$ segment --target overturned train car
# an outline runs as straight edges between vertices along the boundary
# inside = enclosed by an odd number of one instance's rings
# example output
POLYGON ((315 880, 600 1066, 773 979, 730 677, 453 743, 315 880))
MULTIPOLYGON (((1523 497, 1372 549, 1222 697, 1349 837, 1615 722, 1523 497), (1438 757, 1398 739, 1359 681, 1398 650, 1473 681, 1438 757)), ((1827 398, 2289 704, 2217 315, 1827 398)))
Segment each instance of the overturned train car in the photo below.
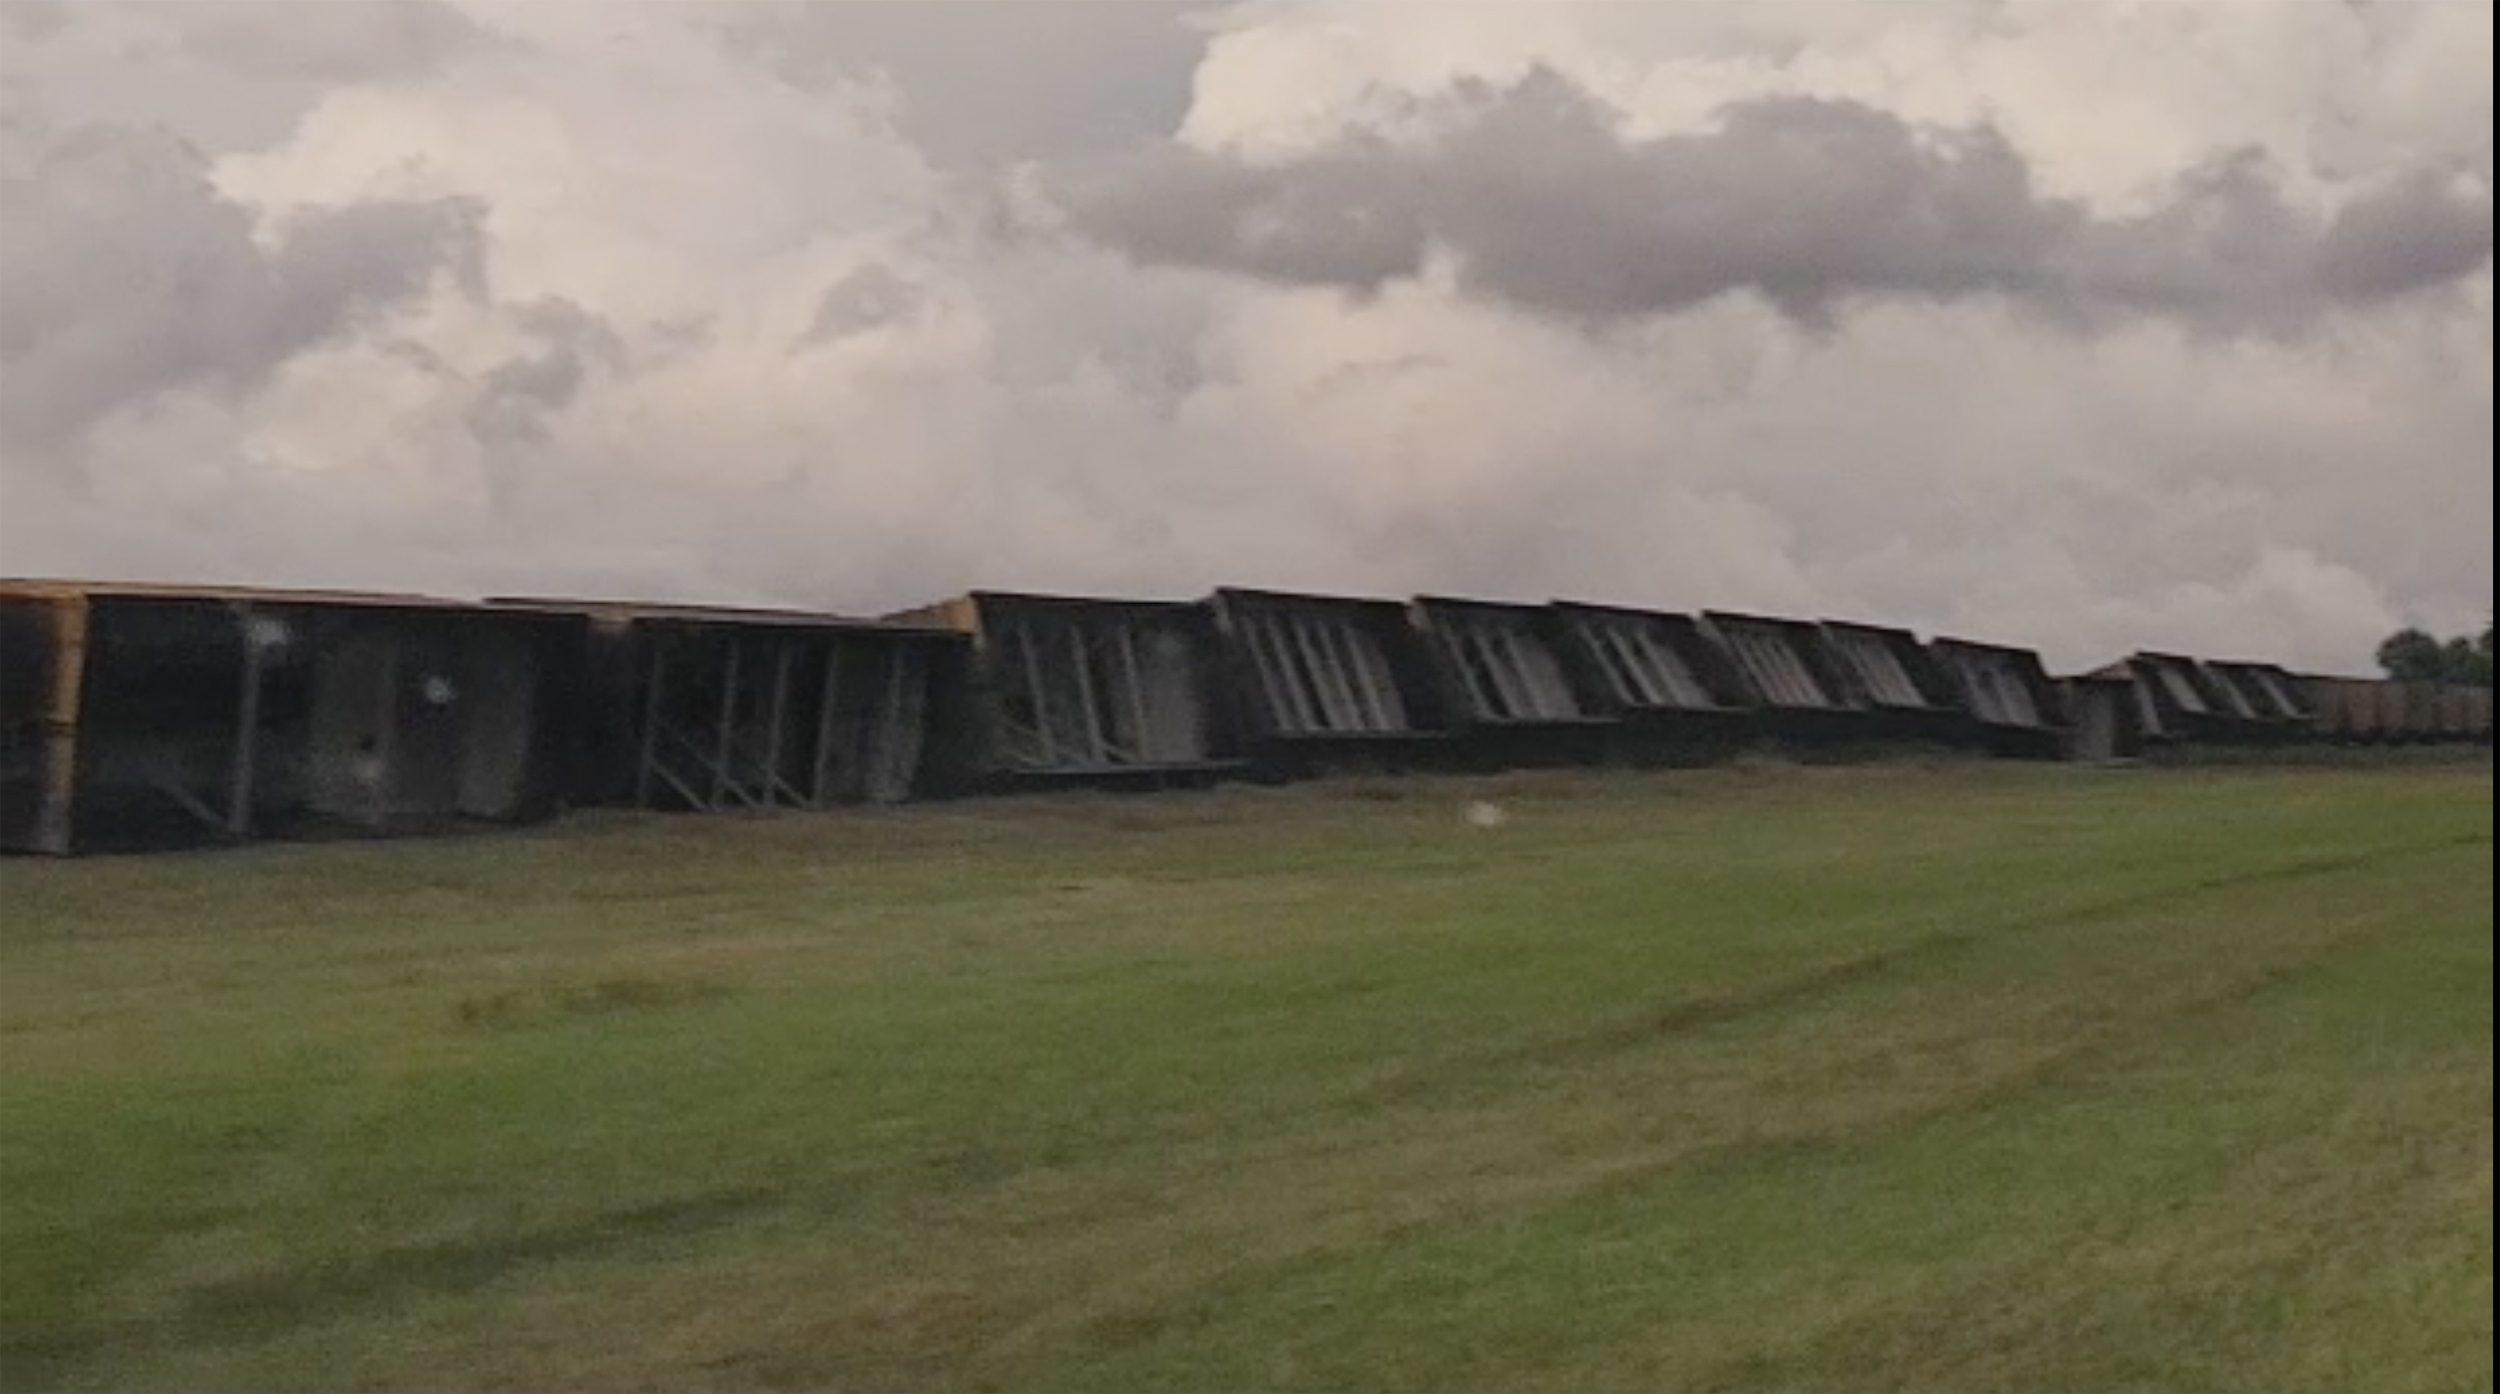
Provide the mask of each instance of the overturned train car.
POLYGON ((2492 695, 2488 688, 2382 680, 2297 675, 2273 664, 2196 659, 2172 654, 2140 654, 2068 684, 2091 683, 2100 691, 2124 694, 2144 743, 2152 749, 2210 746, 2287 746, 2321 742, 2347 746, 2483 744, 2492 738, 2492 695))
POLYGON ((1402 602, 1230 588, 1188 603, 981 592, 877 621, 821 613, 518 598, 477 601, 335 592, 0 581, 0 849, 56 853, 291 837, 418 832, 529 820, 583 804, 709 812, 811 808, 1073 783, 1158 787, 1248 773, 1271 779, 1347 770, 1481 769, 1557 763, 1700 764, 1761 742, 1812 757, 1934 741, 2009 756, 2105 761, 2208 745, 2488 743, 2493 729, 2489 690, 2294 675, 2275 665, 2142 652, 2098 672, 2052 681, 2033 651, 1860 624, 1709 612, 1696 616, 1569 602, 1519 604, 1429 596, 1402 602))
POLYGON ((1834 668, 1842 677, 1844 700, 1868 719, 1870 734, 1892 739, 1952 745, 1973 744, 1978 730, 1965 694, 1944 664, 1908 630, 1850 622, 1826 621, 1819 627, 1834 668))
POLYGON ((413 597, 299 591, 12 583, 0 586, 0 726, 5 728, 5 762, 0 764, 0 847, 43 852, 170 846, 277 836, 434 831, 462 822, 508 822, 549 815, 561 805, 566 756, 559 717, 582 699, 587 623, 580 615, 413 597))
POLYGON ((1467 764, 1495 767, 1596 762, 1606 758, 1617 719, 1597 693, 1576 677, 1566 654, 1566 620, 1548 606, 1422 596, 1411 603, 1408 617, 1422 640, 1439 701, 1467 764))
POLYGON ((1431 766, 1446 756, 1449 733, 1423 643, 1401 602, 1225 588, 1207 600, 1222 647, 1227 685, 1240 696, 1242 749, 1262 768, 1282 776, 1351 769, 1405 769, 1431 766))
POLYGON ((963 636, 935 629, 808 612, 525 600, 496 604, 573 608, 589 617, 589 659, 582 700, 573 712, 567 792, 578 803, 664 810, 713 812, 901 802, 934 790, 935 746, 958 723, 967 661, 963 636))
POLYGON ((2493 693, 2487 688, 2412 683, 2392 680, 2309 677, 2297 681, 2313 714, 2313 727, 2320 739, 2340 745, 2490 744, 2493 737, 2493 693))
POLYGON ((2051 759, 2064 757, 2080 747, 2110 751, 2089 758, 2114 759, 2123 742, 2115 713, 2095 706, 2090 716, 2096 725, 2087 740, 2079 740, 2067 696, 2051 681, 2038 654, 2027 649, 1955 639, 1937 639, 1928 646, 1932 660, 1950 686, 1960 707, 1969 714, 1982 745, 1991 753, 2014 758, 2051 759))
POLYGON ((1564 661, 1575 674, 1592 710, 1615 718, 1614 755, 1633 763, 1699 763, 1726 755, 1756 735, 1756 702, 1749 681, 1726 649, 1693 616, 1577 602, 1557 602, 1551 607, 1564 661))
POLYGON ((1701 629, 1725 655, 1743 682, 1759 735, 1777 744, 1806 749, 1861 741, 1868 734, 1861 713, 1849 696, 1848 682, 1828 649, 1820 627, 1811 622, 1711 610, 1700 617, 1701 629))
POLYGON ((990 592, 978 592, 888 618, 962 634, 971 646, 971 666, 958 721, 942 743, 943 784, 968 789, 1050 784, 1163 785, 1201 783, 1243 768, 1237 718, 1223 681, 1224 659, 1213 615, 1203 604, 990 592))

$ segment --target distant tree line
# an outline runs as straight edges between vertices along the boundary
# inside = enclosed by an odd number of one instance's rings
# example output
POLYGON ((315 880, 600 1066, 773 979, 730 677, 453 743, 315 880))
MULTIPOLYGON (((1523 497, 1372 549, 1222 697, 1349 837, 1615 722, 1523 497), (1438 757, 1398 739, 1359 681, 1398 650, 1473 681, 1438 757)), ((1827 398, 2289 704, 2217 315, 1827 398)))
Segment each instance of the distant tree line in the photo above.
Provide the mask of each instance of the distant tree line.
POLYGON ((2410 627, 2387 638, 2377 650, 2378 663, 2390 678, 2404 681, 2441 683, 2488 688, 2493 687, 2494 663, 2494 632, 2489 623, 2477 638, 2457 637, 2443 641, 2426 631, 2410 627))

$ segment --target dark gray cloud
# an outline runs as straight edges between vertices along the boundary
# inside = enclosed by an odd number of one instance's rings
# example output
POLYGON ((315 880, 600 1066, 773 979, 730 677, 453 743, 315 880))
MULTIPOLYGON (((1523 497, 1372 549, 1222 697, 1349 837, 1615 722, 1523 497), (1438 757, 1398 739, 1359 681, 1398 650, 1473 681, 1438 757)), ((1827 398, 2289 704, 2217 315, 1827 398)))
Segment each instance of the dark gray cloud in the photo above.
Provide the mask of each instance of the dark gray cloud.
POLYGON ((251 77, 326 84, 351 83, 432 72, 460 58, 502 46, 504 42, 443 0, 169 0, 138 8, 151 9, 173 30, 181 47, 191 55, 251 77))
POLYGON ((2386 186, 2342 208, 2329 226, 2319 247, 2317 268, 2321 287, 2332 296, 2350 299, 2381 299, 2441 283, 2471 272, 2490 258, 2493 244, 2492 208, 2488 199, 2460 198, 2435 174, 2419 173, 2386 186))
POLYGON ((810 342, 830 342, 908 320, 919 312, 926 295, 921 288, 882 264, 872 264, 849 273, 828 288, 820 300, 807 337, 810 342))
POLYGON ((2493 217, 2488 193, 2459 191, 2432 171, 2412 171, 2324 218, 2295 206, 2260 155, 2230 151, 2181 177, 2152 211, 2117 219, 2038 192, 2025 157, 1992 127, 1930 130, 1856 101, 1784 96, 1732 103, 1709 132, 1635 141, 1620 137, 1611 113, 1566 79, 1541 69, 1511 87, 1465 82, 1421 113, 1435 133, 1417 142, 1354 134, 1313 153, 1267 162, 1167 147, 1064 181, 1059 192, 1077 231, 1142 263, 1226 272, 1271 282, 1373 291, 1446 257, 1470 293, 1569 321, 1603 322, 1677 313, 1734 291, 1753 291, 1799 322, 1822 323, 1855 298, 1941 302, 1995 295, 2063 315, 2157 314, 2220 330, 2292 329, 2337 306, 2384 301, 2452 283, 2490 259, 2493 217))
MULTIPOLYGON (((1420 273, 1437 229, 1430 170, 1374 138, 1361 138, 1281 167, 1246 164, 1170 148, 1121 167, 1116 174, 1072 187, 1069 204, 1079 230, 1143 263, 1235 272, 1270 282, 1370 290, 1420 273)), ((1501 228, 1487 224, 1487 250, 1498 256, 1501 228)))
POLYGON ((629 370, 630 356, 625 341, 605 318, 561 297, 548 297, 507 308, 510 320, 534 341, 532 348, 505 358, 478 376, 460 421, 479 447, 483 476, 491 504, 499 514, 510 515, 523 505, 541 451, 549 442, 549 422, 572 406, 598 373, 629 370))
POLYGON ((70 17, 68 0, 12 0, 8 4, 0 5, 0 37, 32 45, 43 43, 66 28, 70 17))
POLYGON ((1224 9, 1230 0, 1115 0, 1111 3, 1037 3, 1033 0, 838 0, 796 0, 728 13, 722 24, 733 47, 789 81, 812 87, 872 78, 890 83, 898 98, 898 125, 932 160, 942 165, 977 165, 1111 150, 1175 129, 1190 101, 1192 76, 1207 43, 1197 19, 1224 9))
POLYGON ((624 342, 609 323, 570 301, 553 297, 511 308, 515 323, 537 341, 533 349, 505 359, 483 374, 462 419, 473 436, 489 447, 510 443, 535 443, 543 438, 546 419, 573 403, 594 370, 621 366, 625 357, 624 342))
POLYGON ((1452 7, 1315 0, 1244 6, 1205 44, 1178 0, 713 0, 633 6, 455 0, 496 46, 479 61, 398 0, 0 0, 0 220, 0 571, 477 591, 533 590, 883 609, 973 585, 1184 595, 1219 581, 1394 594, 1423 588, 1852 615, 2045 644, 2074 664, 2146 644, 2355 665, 2403 618, 2447 629, 2487 613, 2492 580, 2489 276, 2325 333, 2178 333, 2176 326, 2298 330, 2332 306, 2392 300, 2488 259, 2489 209, 2426 169, 2451 160, 2489 180, 2488 7, 2405 4, 2363 30, 2333 6, 1968 5, 1904 0, 1873 20, 1828 0, 1452 7), (1567 82, 1465 87, 1397 109, 1378 93, 1520 68, 1537 54, 1601 68, 1685 137, 1643 142, 1567 82), (1174 132, 1251 147, 1389 118, 1295 160, 1117 156, 1174 132), (165 126, 208 153, 216 188, 182 147, 49 155, 62 128, 165 126), (490 206, 361 204, 377 178, 472 195, 490 206), (2003 130, 1916 128, 1885 112, 2000 111, 2003 130), (1265 295, 1242 278, 1382 291, 1377 296, 1265 295), (1097 238, 1005 235, 1050 222, 1055 202, 1097 238), (1134 261, 1224 268, 1233 279, 1136 274, 1134 261), (2270 160, 2346 191, 2321 209, 2270 160), (492 263, 492 298, 443 292, 492 263), (870 247, 893 277, 842 281, 870 247), (1690 112, 1773 89, 1709 125, 1690 112), (854 336, 811 352, 809 324, 854 336))
POLYGON ((305 212, 279 225, 272 246, 255 241, 255 219, 212 187, 196 152, 166 134, 94 128, 71 133, 17 171, 0 172, 0 440, 27 446, 61 442, 125 404, 181 387, 249 388, 294 355, 425 291, 447 273, 476 286, 481 277, 479 209, 461 202, 373 202, 305 212))

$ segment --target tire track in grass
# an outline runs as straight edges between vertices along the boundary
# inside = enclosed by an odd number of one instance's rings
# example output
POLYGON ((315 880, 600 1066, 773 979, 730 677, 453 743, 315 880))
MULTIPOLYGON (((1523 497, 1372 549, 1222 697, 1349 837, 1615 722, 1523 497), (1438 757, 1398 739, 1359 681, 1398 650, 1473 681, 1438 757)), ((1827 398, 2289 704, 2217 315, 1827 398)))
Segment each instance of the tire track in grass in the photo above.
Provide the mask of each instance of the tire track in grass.
MULTIPOLYGON (((2032 1040, 2000 1040, 2002 1026, 1929 1045, 1931 1055, 1975 1057, 1979 1070, 1945 1069, 1933 1087, 1832 1112, 1813 1109, 1759 1122, 1747 1118, 1660 1144, 1654 1141, 1577 1158, 1522 1149, 1508 1164, 1373 1188, 1400 1199, 1368 1215, 1270 1214, 1239 1232, 1203 1233, 1194 1246, 1234 1255, 1222 1271, 1189 1280, 1173 1271, 1054 1302, 1011 1345, 1074 1339, 1123 1346, 1168 1340, 1263 1292, 1370 1250, 1512 1213, 1525 1214, 1637 1194, 1672 1177, 1704 1183, 1715 1173, 1742 1175, 1842 1158, 1954 1120, 1986 1115, 2092 1074, 2099 1066, 2185 1024, 2261 999, 2375 940, 2387 920, 2368 914, 2346 918, 2334 930, 2219 979, 2190 979, 2187 991, 2117 997, 2062 1023, 2054 1011, 2027 1024, 2047 1033, 2032 1040)), ((2116 914, 2112 900, 2140 910, 2233 889, 2297 882, 2400 861, 2430 848, 2414 847, 2303 862, 2029 916, 2026 929, 2116 914)), ((1293 1158, 1281 1155, 1220 1187, 1220 1192, 1298 1193, 1313 1210, 1324 1211, 1334 1187, 1318 1176, 1302 1187, 1276 1186, 1274 1172, 1301 1169, 1293 1158)), ((1253 1207, 1197 1196, 1223 1231, 1253 1207)), ((1431 1167, 1434 1148, 1420 1146, 1392 1157, 1374 1155, 1366 1163, 1431 1167)))
POLYGON ((732 1188, 603 1211, 562 1223, 374 1248, 354 1255, 323 1258, 288 1267, 265 1268, 188 1288, 166 1320, 128 1319, 13 1333, 0 1342, 0 1389, 34 1389, 55 1385, 68 1372, 106 1350, 266 1340, 290 1329, 329 1322, 357 1311, 429 1294, 474 1294, 533 1264, 597 1259, 651 1244, 688 1240, 763 1212, 782 1201, 774 1192, 756 1188, 732 1188))
POLYGON ((1526 1068, 1569 1066, 1828 1000, 1857 987, 2018 937, 2109 922, 2145 912, 2257 887, 2321 879, 2462 847, 2492 845, 2492 835, 2476 833, 2329 856, 2314 856, 2046 909, 2000 922, 1991 929, 1950 928, 1870 950, 1835 958, 1757 985, 1673 999, 1635 1015, 1581 1031, 1503 1045, 1364 1084, 1321 1106, 1354 1111, 1420 1103, 1466 1089, 1487 1077, 1526 1068))

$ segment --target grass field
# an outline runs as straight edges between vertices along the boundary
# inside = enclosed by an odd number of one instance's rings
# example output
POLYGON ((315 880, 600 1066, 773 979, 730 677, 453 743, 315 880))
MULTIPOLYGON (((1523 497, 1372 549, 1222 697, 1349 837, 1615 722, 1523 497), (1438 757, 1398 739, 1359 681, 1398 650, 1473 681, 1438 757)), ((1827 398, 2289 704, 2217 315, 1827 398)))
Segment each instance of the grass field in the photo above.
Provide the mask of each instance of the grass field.
POLYGON ((2488 761, 2438 770, 2115 772, 2001 766, 1546 777, 993 803, 785 820, 599 819, 494 838, 0 866, 0 1352, 9 1386, 196 1388, 2491 1389, 2493 776, 2488 761), (1492 790, 1507 824, 1470 827, 1462 803, 1492 790))

